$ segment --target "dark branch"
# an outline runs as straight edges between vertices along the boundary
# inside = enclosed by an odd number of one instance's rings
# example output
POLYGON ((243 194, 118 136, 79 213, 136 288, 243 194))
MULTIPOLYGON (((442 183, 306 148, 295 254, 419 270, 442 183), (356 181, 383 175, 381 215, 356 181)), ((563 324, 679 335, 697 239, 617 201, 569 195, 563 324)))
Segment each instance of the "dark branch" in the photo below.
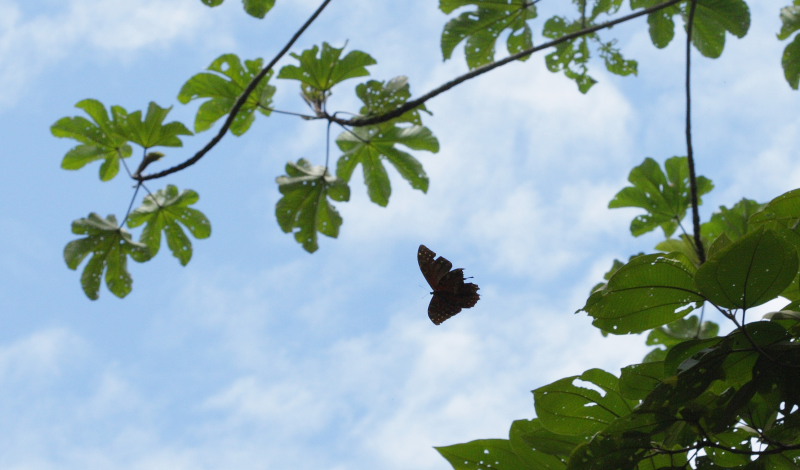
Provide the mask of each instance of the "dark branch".
POLYGON ((691 0, 690 9, 687 22, 686 59, 685 87, 686 99, 686 130, 687 156, 689 171, 694 239, 695 249, 701 264, 705 262, 706 258, 704 247, 702 243, 699 210, 697 182, 693 151, 691 123, 691 45, 697 0, 691 0))
POLYGON ((341 119, 326 114, 324 118, 340 124, 358 127, 382 123, 398 117, 411 110, 423 104, 432 98, 468 80, 476 77, 514 61, 531 55, 539 51, 553 47, 567 41, 608 28, 674 5, 686 0, 670 0, 661 4, 650 7, 605 23, 592 26, 520 52, 495 62, 474 69, 413 100, 407 102, 403 105, 391 111, 381 115, 363 118, 341 119))
POLYGON ((235 103, 223 125, 216 135, 199 151, 191 158, 178 165, 172 167, 157 173, 144 176, 134 174, 134 178, 139 181, 144 181, 163 177, 184 169, 192 165, 198 161, 215 146, 225 135, 228 131, 238 113, 250 95, 255 89, 263 78, 270 72, 277 63, 289 50, 305 31, 317 18, 332 0, 324 0, 318 8, 298 30, 287 43, 260 72, 249 84, 242 94, 235 103))

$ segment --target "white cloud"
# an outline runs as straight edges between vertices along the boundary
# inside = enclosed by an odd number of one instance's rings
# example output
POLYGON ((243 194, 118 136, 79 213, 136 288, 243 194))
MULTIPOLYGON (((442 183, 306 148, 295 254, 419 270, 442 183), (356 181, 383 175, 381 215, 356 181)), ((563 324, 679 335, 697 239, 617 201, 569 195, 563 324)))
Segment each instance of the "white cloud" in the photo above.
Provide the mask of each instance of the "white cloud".
POLYGON ((0 5, 0 62, 8 65, 0 70, 0 88, 5 91, 0 96, 0 107, 12 106, 42 73, 54 73, 64 59, 82 54, 101 54, 116 61, 127 61, 136 52, 156 48, 162 50, 177 41, 193 38, 203 26, 208 25, 208 17, 203 14, 205 9, 197 0, 149 0, 134 2, 122 0, 105 0, 101 2, 90 0, 73 0, 66 3, 61 11, 54 13, 50 8, 36 13, 25 14, 14 0, 1 0, 0 5))
POLYGON ((84 347, 81 339, 66 329, 57 328, 39 331, 5 346, 0 346, 0 383, 36 382, 56 378, 60 375, 65 364, 74 360, 76 356, 80 356, 84 347))

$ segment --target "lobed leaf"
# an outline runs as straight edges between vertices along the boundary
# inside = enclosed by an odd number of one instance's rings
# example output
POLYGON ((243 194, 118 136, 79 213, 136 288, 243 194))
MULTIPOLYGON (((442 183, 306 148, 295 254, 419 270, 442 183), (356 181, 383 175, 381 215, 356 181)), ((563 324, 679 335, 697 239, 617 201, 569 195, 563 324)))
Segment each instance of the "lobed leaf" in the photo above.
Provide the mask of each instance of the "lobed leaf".
POLYGON ((369 75, 366 67, 378 63, 368 54, 359 50, 352 51, 341 57, 344 48, 334 48, 324 41, 321 52, 319 46, 314 46, 298 55, 292 52, 291 56, 299 61, 299 65, 286 65, 279 71, 278 78, 298 80, 306 87, 321 93, 327 93, 332 87, 341 82, 348 79, 369 75))
POLYGON ((127 269, 127 260, 128 256, 139 262, 149 260, 153 255, 146 245, 133 241, 130 234, 119 226, 113 214, 104 218, 92 212, 87 218, 75 220, 72 225, 72 233, 87 236, 70 242, 65 246, 64 253, 65 262, 70 269, 76 270, 85 258, 91 254, 81 276, 81 283, 84 293, 92 300, 98 299, 101 281, 104 277, 108 290, 121 299, 131 292, 133 280, 127 269))
POLYGON ((415 189, 427 192, 429 181, 420 162, 408 153, 397 148, 397 145, 402 145, 411 149, 438 152, 440 143, 428 128, 421 126, 399 127, 390 122, 381 125, 360 127, 343 133, 337 138, 337 144, 343 153, 337 164, 337 177, 346 182, 349 181, 356 166, 361 165, 370 198, 374 203, 384 206, 388 204, 391 188, 389 178, 383 163, 384 159, 389 161, 401 175, 415 189))
MULTIPOLYGON (((83 110, 88 114, 92 121, 80 116, 61 118, 51 126, 51 133, 56 137, 76 139, 81 144, 68 151, 62 161, 62 169, 77 170, 94 161, 103 160, 100 170, 100 179, 105 182, 112 179, 118 174, 120 160, 131 156, 132 150, 120 128, 116 112, 112 120, 103 104, 93 99, 87 99, 77 102, 76 107, 83 110)), ((115 107, 118 111, 123 108, 115 107)))
MULTIPOLYGON (((609 208, 638 207, 645 209, 647 214, 638 216, 632 221, 630 231, 636 237, 660 227, 668 238, 675 231, 691 205, 688 165, 686 157, 672 157, 665 162, 666 175, 652 158, 646 158, 643 163, 631 170, 628 179, 632 184, 618 192, 609 204, 609 208)), ((697 176, 698 203, 702 202, 701 196, 713 190, 713 184, 706 177, 697 176)))
POLYGON ((287 163, 286 168, 287 175, 277 178, 278 187, 283 196, 276 205, 276 216, 281 229, 286 233, 294 231, 296 240, 301 243, 306 252, 315 252, 318 248, 318 232, 333 238, 337 238, 342 219, 335 207, 329 202, 328 198, 338 201, 349 201, 350 192, 346 182, 333 176, 322 166, 312 166, 304 158, 295 163, 287 163))
MULTIPOLYGON (((261 71, 263 67, 263 59, 247 60, 243 62, 234 54, 224 54, 213 61, 208 68, 211 72, 201 72, 190 78, 182 87, 178 96, 179 101, 184 104, 197 99, 205 99, 198 109, 195 121, 195 131, 200 132, 210 129, 216 121, 230 113, 235 103, 249 85, 261 71)), ((249 129, 255 120, 255 110, 266 116, 271 114, 272 99, 276 88, 268 83, 274 72, 270 71, 259 83, 239 110, 230 127, 231 132, 239 137, 249 129)))
POLYGON ((183 144, 178 135, 194 135, 182 123, 175 121, 165 124, 163 122, 172 107, 162 108, 154 102, 150 102, 143 121, 141 110, 130 113, 121 114, 117 122, 118 130, 128 141, 133 142, 147 149, 157 146, 179 147, 183 144))
MULTIPOLYGON (((398 76, 386 82, 373 80, 360 84, 356 87, 356 94, 364 104, 359 112, 361 116, 367 117, 381 115, 400 107, 409 99, 411 95, 407 77, 403 76, 398 76)), ((416 108, 391 121, 392 122, 408 122, 417 125, 421 125, 420 110, 431 114, 423 104, 416 108)))
POLYGON ((194 237, 200 239, 208 238, 211 233, 211 226, 209 221, 203 213, 189 206, 195 204, 200 198, 194 190, 185 190, 180 194, 177 187, 169 184, 166 189, 147 196, 140 207, 133 211, 128 218, 128 226, 132 228, 146 223, 139 242, 146 244, 153 255, 157 254, 160 248, 162 231, 166 237, 169 249, 182 265, 187 265, 193 254, 191 241, 184 231, 181 225, 187 228, 194 237))
MULTIPOLYGON (((459 43, 465 41, 465 56, 470 69, 493 62, 497 40, 505 30, 509 30, 507 41, 507 50, 511 55, 533 47, 532 32, 527 22, 537 17, 535 2, 523 0, 440 0, 440 9, 445 13, 449 13, 458 8, 475 5, 475 9, 464 13, 452 19, 445 25, 441 39, 441 48, 445 60, 450 59, 454 50, 459 43)), ((527 60, 528 56, 520 60, 527 60)))

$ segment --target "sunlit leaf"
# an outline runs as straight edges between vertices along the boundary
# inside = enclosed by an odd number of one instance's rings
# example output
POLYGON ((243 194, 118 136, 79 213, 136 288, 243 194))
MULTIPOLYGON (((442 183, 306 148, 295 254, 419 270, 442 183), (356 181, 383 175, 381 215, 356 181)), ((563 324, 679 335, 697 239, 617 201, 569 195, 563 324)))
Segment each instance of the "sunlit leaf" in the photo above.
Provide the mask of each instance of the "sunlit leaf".
MULTIPOLYGON (((190 78, 182 87, 178 96, 179 101, 184 104, 196 99, 205 99, 198 109, 195 121, 195 130, 199 132, 207 130, 219 119, 229 114, 238 99, 263 68, 263 59, 245 60, 243 65, 238 56, 231 54, 224 54, 213 61, 208 68, 211 72, 201 72, 190 78)), ((255 110, 266 116, 271 114, 272 98, 276 90, 274 86, 269 85, 269 81, 274 72, 270 71, 259 83, 242 106, 231 124, 231 132, 235 135, 242 135, 250 128, 255 119, 255 110)))
POLYGON ((145 224, 140 241, 148 246, 154 256, 160 249, 162 231, 167 239, 167 244, 173 254, 182 265, 186 265, 192 257, 192 244, 181 225, 185 226, 194 237, 199 239, 208 238, 211 233, 211 224, 203 213, 189 206, 194 204, 200 199, 196 191, 186 190, 180 193, 175 185, 168 185, 166 189, 147 196, 140 207, 131 213, 128 219, 128 226, 132 228, 145 224))
POLYGON ((69 242, 64 249, 64 259, 70 269, 76 270, 85 258, 91 254, 91 257, 85 266, 81 278, 81 284, 86 296, 93 300, 99 298, 100 281, 104 278, 108 289, 120 299, 131 292, 133 280, 127 269, 127 256, 140 262, 150 259, 152 254, 146 245, 133 241, 130 233, 120 227, 113 215, 104 218, 92 212, 88 217, 75 220, 72 225, 72 233, 87 236, 69 242))
POLYGON ((282 230, 287 233, 294 231, 296 240, 301 243, 306 251, 313 252, 318 249, 318 232, 333 238, 337 238, 342 219, 337 210, 328 200, 343 201, 349 200, 350 192, 346 182, 333 176, 322 166, 313 166, 303 158, 296 163, 286 163, 286 175, 277 178, 279 189, 283 196, 276 205, 276 216, 282 230))
POLYGON ((508 29, 507 50, 511 55, 533 47, 532 32, 527 22, 537 17, 535 2, 520 0, 440 0, 440 9, 448 14, 459 7, 474 6, 474 10, 467 11, 452 19, 445 25, 441 40, 441 49, 445 59, 450 59, 454 50, 459 43, 465 41, 465 54, 468 66, 473 68, 493 62, 498 37, 508 29))

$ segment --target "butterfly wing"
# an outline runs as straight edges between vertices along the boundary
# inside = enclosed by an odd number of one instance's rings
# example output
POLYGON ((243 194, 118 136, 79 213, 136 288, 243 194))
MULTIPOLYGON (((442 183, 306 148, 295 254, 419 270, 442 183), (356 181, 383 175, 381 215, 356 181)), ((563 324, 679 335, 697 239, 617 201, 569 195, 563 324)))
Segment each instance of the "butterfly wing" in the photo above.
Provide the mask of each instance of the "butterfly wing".
POLYGON ((418 262, 420 269, 429 285, 436 291, 441 280, 449 273, 452 268, 452 263, 443 257, 436 258, 436 253, 432 251, 423 245, 420 245, 418 251, 418 262))
POLYGON ((458 313, 464 308, 474 307, 480 297, 478 293, 479 287, 472 283, 465 283, 463 268, 452 270, 452 263, 443 257, 436 258, 436 254, 421 244, 418 251, 418 263, 425 278, 433 290, 433 296, 428 308, 429 317, 434 324, 438 325, 458 313))

